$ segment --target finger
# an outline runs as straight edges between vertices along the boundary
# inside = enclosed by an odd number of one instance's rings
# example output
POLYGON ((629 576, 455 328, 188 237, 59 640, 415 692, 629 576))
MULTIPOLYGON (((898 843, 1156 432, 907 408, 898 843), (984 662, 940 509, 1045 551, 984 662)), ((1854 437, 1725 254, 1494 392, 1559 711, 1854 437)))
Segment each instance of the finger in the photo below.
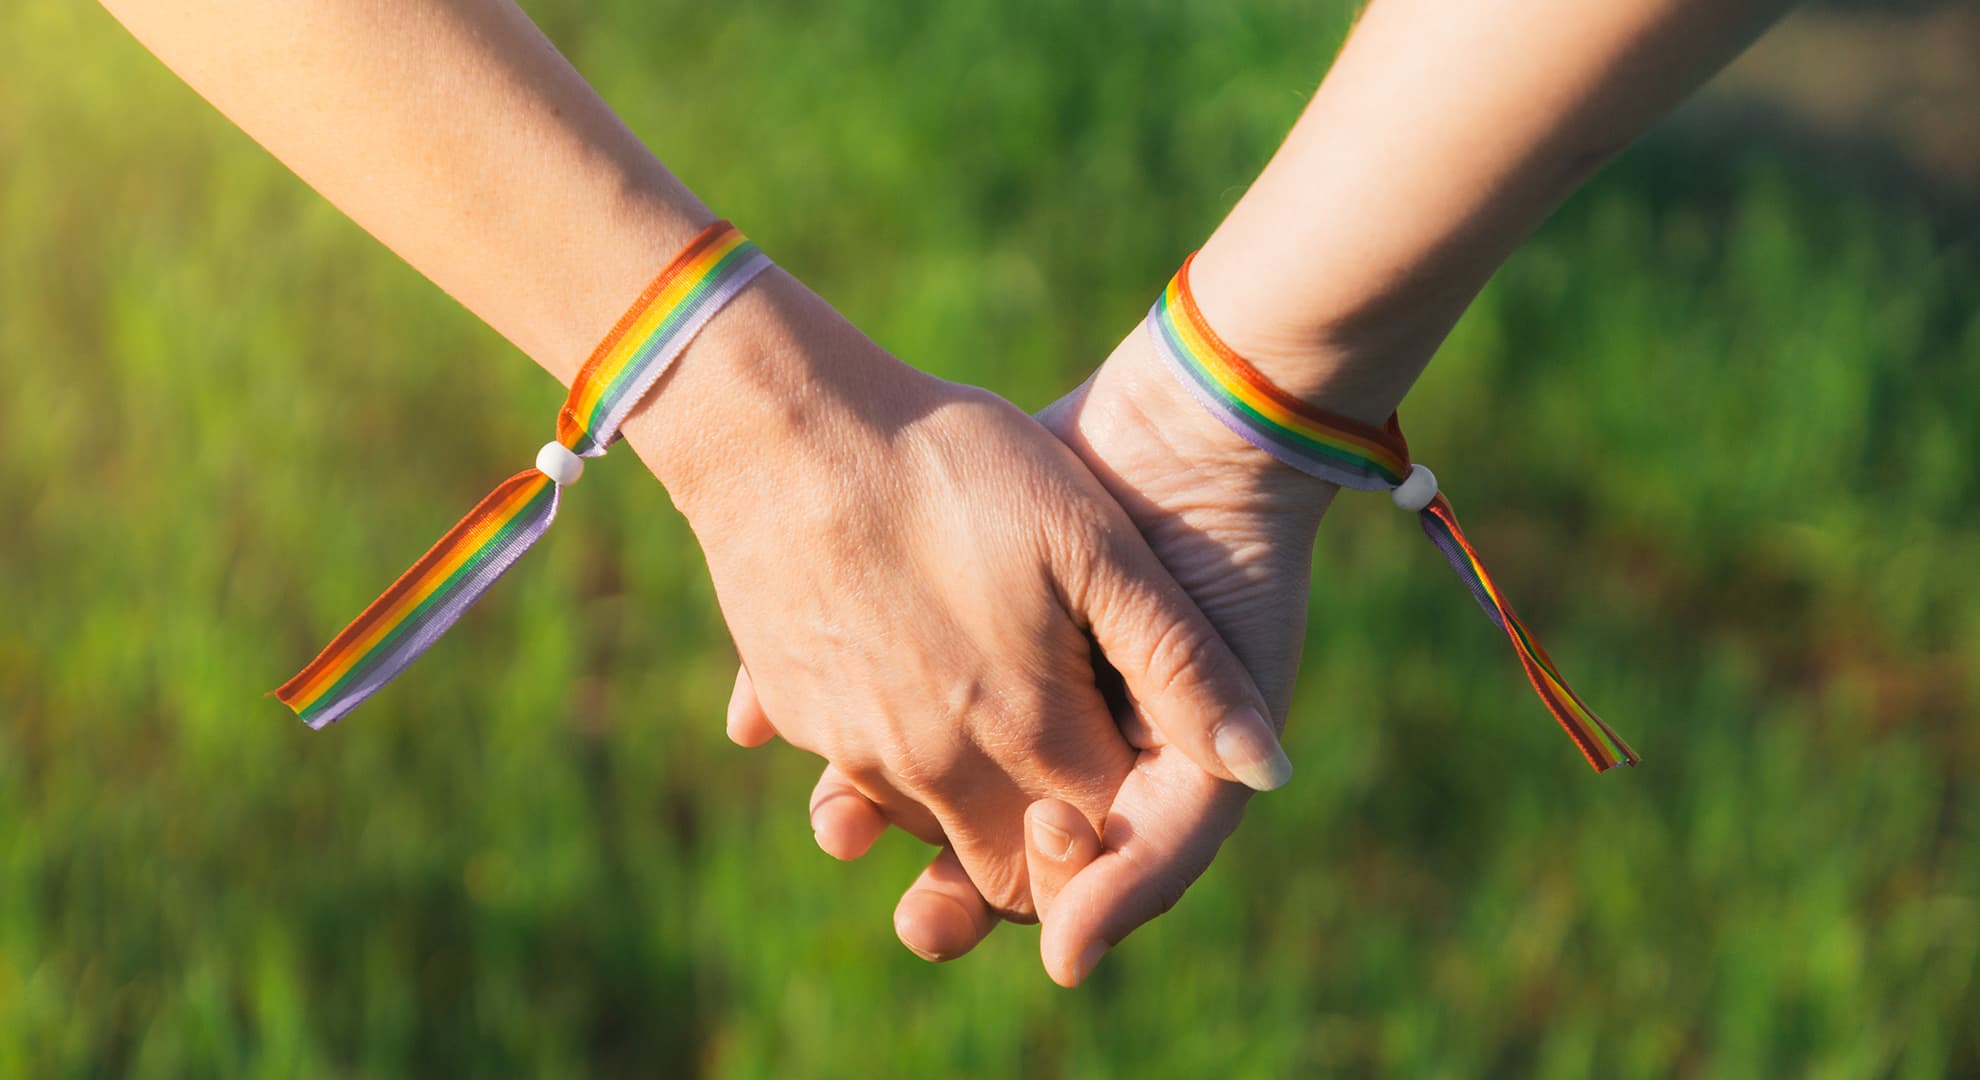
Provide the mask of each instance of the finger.
POLYGON ((1250 793, 1210 778, 1186 758, 1169 748, 1148 752, 1123 785, 1106 822, 1100 853, 1059 888, 1041 936, 1041 957, 1050 976, 1063 986, 1075 986, 1088 976, 1106 952, 1142 924, 1170 909, 1213 859, 1224 838, 1236 828, 1250 793))
POLYGON ((978 893, 1000 919, 1027 925, 1038 918, 1027 869, 1026 810, 1040 797, 1054 797, 1086 815, 1086 831, 1097 834, 1118 789, 1134 767, 1136 752, 1122 739, 1096 700, 1083 709, 1072 704, 1054 717, 1057 731, 1086 732, 1075 741, 1053 734, 1026 748, 1023 761, 1012 766, 1026 775, 1016 778, 995 762, 986 763, 987 778, 928 800, 952 849, 978 893))
POLYGON ((1128 717, 1122 720, 1119 727, 1122 735, 1129 745, 1138 750, 1150 750, 1167 744, 1167 740, 1138 713, 1130 710, 1128 717))
POLYGON ((906 891, 896 908, 894 922, 897 936, 906 947, 930 962, 944 962, 968 953, 995 928, 998 920, 965 874, 952 849, 945 848, 906 891))
POLYGON ((734 688, 728 705, 726 727, 728 736, 734 742, 746 748, 761 746, 775 737, 776 733, 758 699, 746 668, 739 665, 734 688))
POLYGON ((1128 698, 1124 681, 1096 643, 1090 641, 1089 662, 1093 670, 1096 685, 1120 733, 1129 746, 1137 750, 1148 750, 1165 743, 1160 735, 1132 705, 1128 698))
POLYGON ((836 773, 870 803, 889 824, 906 832, 927 844, 938 847, 948 846, 950 842, 942 823, 930 809, 896 786, 884 772, 870 769, 851 769, 835 764, 836 773))
POLYGON ((1265 704, 1250 676, 1216 631, 1136 535, 1117 538, 1110 551, 1094 563, 1083 606, 1093 637, 1123 680, 1129 700, 1159 734, 1209 774, 1259 790, 1272 790, 1289 781, 1292 767, 1267 719, 1265 704))
POLYGON ((948 853, 970 885, 970 889, 996 919, 1026 924, 1037 921, 1027 877, 1023 833, 1026 802, 1044 792, 1029 794, 1012 787, 993 794, 974 795, 934 810, 947 838, 948 853))
POLYGON ((1032 804, 1026 813, 1026 858, 1034 908, 1041 920, 1049 920, 1051 908, 1059 893, 1074 875, 1091 863, 1101 852, 1101 841, 1084 815, 1069 803, 1054 799, 1045 799, 1032 804))
POLYGON ((811 797, 809 815, 817 845, 828 854, 844 862, 860 858, 885 831, 889 824, 879 808, 851 783, 837 767, 828 764, 824 769, 811 797))

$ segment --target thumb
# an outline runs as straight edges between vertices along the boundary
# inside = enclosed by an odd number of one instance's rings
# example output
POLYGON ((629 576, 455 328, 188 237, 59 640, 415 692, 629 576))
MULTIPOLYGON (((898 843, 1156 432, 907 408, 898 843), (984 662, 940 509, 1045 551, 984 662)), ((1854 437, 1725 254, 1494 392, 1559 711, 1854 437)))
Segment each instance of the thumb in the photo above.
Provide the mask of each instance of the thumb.
POLYGON ((1187 760, 1166 748, 1146 753, 1117 794, 1104 826, 1104 843, 1080 853, 1070 878, 1050 879, 1058 888, 1043 919, 1040 951, 1045 968, 1055 981, 1070 988, 1083 981, 1107 952, 1143 924, 1169 910, 1212 861, 1223 840, 1238 826, 1249 792, 1216 782, 1187 760))
POLYGON ((1131 532, 1095 563, 1084 601, 1084 615, 1098 647, 1120 675, 1132 706, 1163 738, 1209 774, 1261 791, 1278 788, 1290 779, 1292 768, 1267 717, 1265 703, 1249 674, 1209 622, 1136 534, 1131 532))
POLYGON ((1034 908, 1043 922, 1051 920, 1051 910, 1061 890, 1101 853, 1101 841, 1084 815, 1069 803, 1047 798, 1033 803, 1026 812, 1026 862, 1034 908))

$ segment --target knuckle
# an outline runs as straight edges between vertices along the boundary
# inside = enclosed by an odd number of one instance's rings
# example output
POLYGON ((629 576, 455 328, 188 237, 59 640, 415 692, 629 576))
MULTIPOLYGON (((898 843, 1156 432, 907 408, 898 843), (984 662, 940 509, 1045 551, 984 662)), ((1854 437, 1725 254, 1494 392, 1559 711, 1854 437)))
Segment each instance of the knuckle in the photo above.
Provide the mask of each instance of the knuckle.
POLYGON ((1076 745, 1070 745, 1053 761, 1043 763, 1024 779, 1023 787, 1028 799, 1051 797, 1070 805, 1099 830, 1120 788, 1132 773, 1137 763, 1135 752, 1124 740, 1114 737, 1104 748, 1088 737, 1076 745))
MULTIPOLYGON (((864 796, 866 792, 886 790, 888 775, 887 767, 876 758, 865 756, 833 758, 832 763, 843 782, 843 789, 853 791, 864 796)), ((821 794, 827 789, 822 779, 820 784, 815 790, 815 794, 821 794)))
POLYGON ((1169 859, 1134 858, 1123 851, 1122 856, 1134 866, 1138 892, 1146 905, 1146 915, 1138 920, 1137 924, 1151 921, 1173 910, 1180 902, 1201 871, 1186 864, 1169 859))
POLYGON ((1079 607, 1093 607, 1106 600, 1106 591, 1119 575, 1110 571, 1115 561, 1116 522, 1093 510, 1083 501, 1077 501, 1050 524, 1050 545, 1060 567, 1063 586, 1079 607))
POLYGON ((892 784, 904 792, 920 794, 952 791, 967 780, 970 770, 965 759, 946 739, 938 745, 925 740, 892 739, 879 749, 877 766, 892 784))
POLYGON ((1030 894, 1028 881, 1022 867, 1005 859, 994 859, 971 870, 971 880, 991 910, 1004 920, 1023 923, 1034 921, 1036 917, 1030 894))
POLYGON ((1150 691, 1165 696, 1190 686, 1211 669, 1217 657, 1208 637, 1182 619, 1172 619, 1156 633, 1144 661, 1144 692, 1150 691))
POLYGON ((1173 867, 1164 867, 1150 876, 1146 887, 1151 906, 1151 919, 1167 914, 1177 906, 1193 882, 1191 876, 1173 867))
POLYGON ((988 694, 984 679, 976 675, 959 676, 949 683, 932 703, 935 713, 934 719, 936 731, 964 733, 975 723, 979 722, 988 694))
POLYGON ((890 742, 880 748, 877 754, 876 771, 891 784, 905 792, 915 792, 933 786, 939 770, 936 764, 928 760, 927 756, 911 742, 890 742))
POLYGON ((873 748, 879 762, 904 789, 925 792, 963 793, 983 782, 989 773, 997 771, 995 760, 1007 734, 999 712, 985 707, 986 692, 980 684, 973 681, 957 685, 949 695, 933 704, 934 722, 890 729, 873 748))
POLYGON ((1166 883, 1153 894, 1154 905, 1152 909, 1155 917, 1166 915, 1179 904, 1188 887, 1186 881, 1169 884, 1166 883))

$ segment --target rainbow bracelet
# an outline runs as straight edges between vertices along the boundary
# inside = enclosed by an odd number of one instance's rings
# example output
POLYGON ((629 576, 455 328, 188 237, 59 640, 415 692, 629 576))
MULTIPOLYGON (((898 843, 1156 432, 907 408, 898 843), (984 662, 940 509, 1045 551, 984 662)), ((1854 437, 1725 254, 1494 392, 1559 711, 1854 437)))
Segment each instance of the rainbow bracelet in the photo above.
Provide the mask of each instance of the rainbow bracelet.
POLYGON ((560 489, 578 481, 585 458, 601 456, 619 436, 622 423, 707 322, 771 262, 727 220, 705 228, 652 281, 583 365, 557 418, 557 438, 539 450, 536 466, 501 483, 327 646, 308 666, 272 693, 312 728, 319 729, 341 718, 397 676, 444 634, 550 527, 558 510, 560 489))
POLYGON ((1568 686, 1539 642, 1527 631, 1465 536, 1429 468, 1411 463, 1408 447, 1395 414, 1380 429, 1310 406, 1274 385, 1219 338, 1205 320, 1189 289, 1190 255, 1145 320, 1158 354, 1196 399, 1240 437, 1295 468, 1346 488, 1389 491, 1398 507, 1419 513, 1422 528, 1445 556, 1486 613, 1507 636, 1535 692, 1598 773, 1619 765, 1634 765, 1641 759, 1568 686))

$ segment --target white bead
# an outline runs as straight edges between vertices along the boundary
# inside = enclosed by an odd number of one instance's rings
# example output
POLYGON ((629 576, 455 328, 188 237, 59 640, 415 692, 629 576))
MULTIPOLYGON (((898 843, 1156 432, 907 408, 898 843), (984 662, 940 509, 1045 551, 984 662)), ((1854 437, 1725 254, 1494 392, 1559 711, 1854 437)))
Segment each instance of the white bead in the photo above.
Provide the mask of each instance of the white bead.
POLYGON ((559 487, 572 485, 580 478, 584 467, 582 458, 558 442, 552 441, 544 445, 538 452, 535 464, 537 470, 549 478, 559 487))
POLYGON ((1417 512, 1426 507, 1437 494, 1438 484, 1434 473, 1428 468, 1420 464, 1412 464, 1410 472, 1403 482, 1391 491, 1392 499, 1396 506, 1406 511, 1417 512))

